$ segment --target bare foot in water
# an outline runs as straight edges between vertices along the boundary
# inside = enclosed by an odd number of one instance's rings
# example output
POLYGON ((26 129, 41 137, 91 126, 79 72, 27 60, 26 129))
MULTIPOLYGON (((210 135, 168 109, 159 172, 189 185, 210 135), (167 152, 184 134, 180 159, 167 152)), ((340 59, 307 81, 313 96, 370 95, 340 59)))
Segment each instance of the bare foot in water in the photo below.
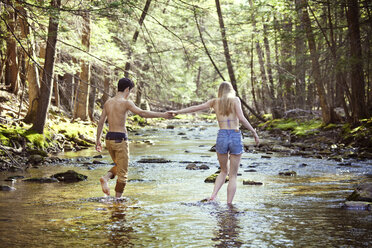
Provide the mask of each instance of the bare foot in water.
POLYGON ((101 176, 100 181, 102 189, 102 190, 105 194, 109 196, 110 194, 110 190, 108 186, 107 179, 106 181, 104 177, 102 177, 101 176))

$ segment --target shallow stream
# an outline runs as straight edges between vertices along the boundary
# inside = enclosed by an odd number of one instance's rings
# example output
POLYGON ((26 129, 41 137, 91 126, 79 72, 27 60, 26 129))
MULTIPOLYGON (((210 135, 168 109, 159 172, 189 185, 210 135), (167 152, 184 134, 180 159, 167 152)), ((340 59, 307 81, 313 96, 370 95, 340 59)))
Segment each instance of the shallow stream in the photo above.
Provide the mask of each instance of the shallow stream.
MULTIPOLYGON (((107 151, 100 160, 108 164, 86 166, 78 159, 87 156, 91 162, 97 153, 92 149, 61 154, 60 157, 74 158, 75 163, 33 168, 24 173, 0 173, 1 184, 13 185, 17 190, 9 192, 0 192, 0 247, 178 247, 372 247, 372 212, 360 210, 348 210, 341 208, 342 203, 361 179, 372 173, 372 161, 349 160, 350 164, 342 165, 332 160, 297 157, 285 157, 272 153, 269 158, 262 158, 262 153, 244 153, 239 172, 237 193, 232 208, 226 205, 226 184, 221 190, 216 203, 202 203, 201 200, 209 196, 214 184, 204 183, 204 179, 218 169, 216 154, 208 150, 214 145, 217 128, 213 123, 186 124, 177 121, 174 129, 168 129, 160 123, 158 127, 149 127, 131 134, 129 181, 125 190, 123 202, 116 202, 112 197, 104 197, 98 180, 112 165, 107 151), (77 183, 32 183, 19 180, 12 183, 2 181, 9 176, 22 175, 26 177, 45 177, 70 169, 88 176, 88 180, 77 183), (187 162, 200 161, 209 166, 210 170, 186 170, 187 162), (164 158, 173 162, 157 164, 145 164, 136 162, 146 157, 164 158), (298 175, 292 177, 278 176, 279 171, 296 171, 298 175), (243 185, 243 179, 263 182, 262 186, 243 185), (244 172, 250 169, 257 172, 244 172)), ((253 144, 253 139, 247 136, 243 141, 247 144, 253 144)), ((115 181, 111 180, 109 184, 113 195, 115 181)))

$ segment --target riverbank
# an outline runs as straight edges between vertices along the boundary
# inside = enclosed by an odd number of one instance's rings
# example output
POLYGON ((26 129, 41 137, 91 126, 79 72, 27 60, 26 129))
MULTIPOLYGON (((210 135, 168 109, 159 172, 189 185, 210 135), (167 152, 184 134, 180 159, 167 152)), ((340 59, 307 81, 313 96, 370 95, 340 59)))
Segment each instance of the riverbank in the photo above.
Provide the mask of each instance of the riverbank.
MULTIPOLYGON (((352 127, 348 124, 332 124, 324 127, 319 119, 306 120, 289 118, 272 120, 259 124, 257 128, 262 142, 258 148, 249 143, 245 145, 246 151, 266 153, 269 157, 271 153, 279 153, 285 156, 301 156, 335 160, 341 163, 350 158, 364 160, 372 159, 372 119, 362 120, 360 126, 352 127)), ((2 119, 0 126, 0 171, 9 170, 23 170, 42 163, 53 163, 58 161, 58 154, 62 152, 77 151, 91 147, 95 144, 96 123, 88 121, 72 120, 56 108, 52 108, 44 135, 38 134, 30 130, 31 125, 16 119, 2 119)), ((159 123, 163 123, 163 127, 172 129, 172 125, 168 125, 166 120, 160 119, 145 119, 137 115, 129 117, 127 127, 129 132, 134 132, 142 127, 152 125, 158 127, 159 123)), ((200 114, 198 115, 181 115, 176 118, 181 122, 186 119, 196 122, 214 121, 216 117, 212 114, 200 114)), ((250 137, 251 133, 243 130, 243 135, 250 137)), ((11 112, 7 112, 8 117, 14 117, 11 112)), ((108 131, 106 126, 104 132, 108 131)))

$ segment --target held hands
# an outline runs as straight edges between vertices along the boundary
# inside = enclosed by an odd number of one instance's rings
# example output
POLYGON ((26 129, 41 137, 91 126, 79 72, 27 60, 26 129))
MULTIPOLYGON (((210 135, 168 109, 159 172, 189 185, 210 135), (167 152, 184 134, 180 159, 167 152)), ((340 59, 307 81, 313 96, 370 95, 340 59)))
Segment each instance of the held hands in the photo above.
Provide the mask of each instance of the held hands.
POLYGON ((171 112, 173 111, 169 111, 167 112, 161 113, 161 117, 162 117, 166 119, 170 119, 174 117, 174 116, 171 112))
POLYGON ((171 118, 175 117, 177 115, 177 111, 168 111, 165 113, 169 116, 168 119, 171 118))

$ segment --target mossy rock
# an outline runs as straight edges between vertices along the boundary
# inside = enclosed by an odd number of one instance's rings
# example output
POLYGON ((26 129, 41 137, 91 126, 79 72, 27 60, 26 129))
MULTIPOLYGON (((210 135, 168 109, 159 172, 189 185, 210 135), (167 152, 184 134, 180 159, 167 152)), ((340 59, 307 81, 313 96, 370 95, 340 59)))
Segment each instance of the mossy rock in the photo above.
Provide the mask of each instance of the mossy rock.
POLYGON ((55 178, 59 180, 59 181, 66 182, 76 182, 83 181, 87 179, 87 176, 80 174, 72 170, 68 170, 67 172, 59 173, 52 175, 52 178, 55 178))
POLYGON ((43 150, 35 149, 29 149, 28 152, 30 155, 39 155, 43 157, 48 157, 48 153, 43 150))
MULTIPOLYGON (((215 173, 207 177, 204 181, 206 183, 214 183, 216 179, 219 174, 217 173, 215 173)), ((225 183, 229 181, 228 175, 225 180, 225 183)))

